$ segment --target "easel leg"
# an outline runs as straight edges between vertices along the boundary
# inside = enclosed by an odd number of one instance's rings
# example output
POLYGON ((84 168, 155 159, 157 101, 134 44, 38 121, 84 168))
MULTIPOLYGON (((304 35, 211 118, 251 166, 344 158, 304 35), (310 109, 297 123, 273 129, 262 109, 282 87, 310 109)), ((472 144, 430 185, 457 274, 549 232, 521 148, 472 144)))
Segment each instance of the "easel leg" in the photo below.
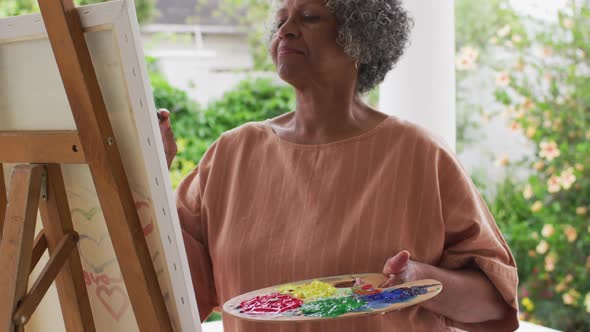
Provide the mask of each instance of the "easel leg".
POLYGON ((2 238, 2 237, 4 222, 5 215, 6 211, 7 198, 6 193, 6 188, 2 164, 0 162, 0 242, 2 238))
MULTIPOLYGON (((55 280, 61 306, 67 331, 94 331, 95 327, 83 274, 80 256, 77 248, 74 248, 68 260, 55 280)), ((58 244, 66 234, 73 231, 73 226, 61 169, 59 164, 48 164, 47 169, 47 199, 40 201, 39 208, 49 251, 52 256, 58 244)))
POLYGON ((8 197, 9 203, 6 213, 4 235, 0 247, 0 300, 0 332, 10 332, 15 331, 15 325, 13 321, 13 315, 17 305, 26 292, 30 268, 36 220, 38 209, 43 165, 22 165, 15 168, 11 179, 10 192, 8 197))

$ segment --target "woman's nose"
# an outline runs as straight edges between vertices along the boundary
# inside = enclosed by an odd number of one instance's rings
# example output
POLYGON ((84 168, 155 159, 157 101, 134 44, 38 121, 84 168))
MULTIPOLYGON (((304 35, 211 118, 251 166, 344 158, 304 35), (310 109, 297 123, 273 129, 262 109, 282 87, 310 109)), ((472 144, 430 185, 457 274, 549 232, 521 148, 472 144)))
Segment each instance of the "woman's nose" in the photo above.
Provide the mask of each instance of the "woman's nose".
POLYGON ((288 20, 283 23, 278 32, 279 38, 283 39, 287 39, 298 38, 300 35, 300 31, 299 27, 295 21, 294 23, 294 19, 290 18, 288 20))

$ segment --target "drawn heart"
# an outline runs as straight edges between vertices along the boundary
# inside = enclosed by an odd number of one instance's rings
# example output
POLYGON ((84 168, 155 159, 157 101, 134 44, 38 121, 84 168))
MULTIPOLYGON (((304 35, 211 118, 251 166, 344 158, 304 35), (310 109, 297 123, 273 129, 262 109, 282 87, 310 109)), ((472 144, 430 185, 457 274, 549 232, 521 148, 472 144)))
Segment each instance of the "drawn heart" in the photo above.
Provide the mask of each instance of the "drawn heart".
POLYGON ((113 250, 109 240, 109 235, 107 232, 97 240, 89 235, 80 234, 79 244, 80 254, 85 263, 90 267, 95 274, 103 273, 106 268, 117 261, 113 250))
POLYGON ((72 217, 73 219, 77 213, 78 214, 82 216, 85 220, 86 221, 91 221, 96 214, 101 211, 99 208, 95 207, 88 210, 85 210, 81 208, 74 208, 70 210, 72 217))
POLYGON ((117 321, 125 314, 129 306, 128 296, 120 286, 115 286, 111 288, 101 285, 96 288, 96 295, 112 317, 117 321))
POLYGON ((143 226, 143 230, 144 236, 147 236, 153 232, 154 228, 154 227, 153 223, 150 223, 144 227, 143 226))

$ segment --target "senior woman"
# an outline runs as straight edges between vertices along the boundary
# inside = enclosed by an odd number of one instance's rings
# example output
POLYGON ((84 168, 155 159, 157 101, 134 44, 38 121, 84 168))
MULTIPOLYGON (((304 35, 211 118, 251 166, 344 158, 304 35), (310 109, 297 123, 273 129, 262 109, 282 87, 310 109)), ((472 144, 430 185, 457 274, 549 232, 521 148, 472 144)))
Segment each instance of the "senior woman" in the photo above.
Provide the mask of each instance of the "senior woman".
MULTIPOLYGON (((411 22, 398 0, 284 0, 278 4, 270 51, 280 77, 295 88, 296 110, 273 119, 249 123, 225 133, 210 147, 197 168, 184 179, 177 191, 177 204, 199 308, 202 320, 231 297, 260 288, 300 280, 353 273, 382 272, 389 278, 385 286, 426 278, 439 279, 445 287, 437 297, 418 306, 378 316, 309 323, 273 324, 242 321, 226 315, 222 318, 227 332, 302 331, 513 331, 518 327, 516 294, 517 276, 514 260, 492 217, 469 177, 450 150, 428 132, 412 124, 376 111, 362 101, 360 96, 381 82, 402 54, 408 39, 411 22)), ((163 111, 162 133, 170 163, 176 152, 167 112, 163 111)))

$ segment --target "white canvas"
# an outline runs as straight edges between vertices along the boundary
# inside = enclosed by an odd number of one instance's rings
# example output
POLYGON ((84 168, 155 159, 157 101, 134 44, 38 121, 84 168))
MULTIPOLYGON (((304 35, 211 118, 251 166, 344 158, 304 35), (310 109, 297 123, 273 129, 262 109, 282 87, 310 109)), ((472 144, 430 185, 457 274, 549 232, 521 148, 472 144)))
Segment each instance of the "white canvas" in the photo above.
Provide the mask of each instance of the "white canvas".
MULTIPOLYGON (((134 4, 132 0, 119 0, 100 4, 80 7, 78 9, 99 83, 133 194, 158 278, 174 328, 178 331, 202 331, 169 178, 141 44, 134 4)), ((40 14, 0 19, 0 130, 76 130, 75 124, 40 14)), ((62 165, 74 227, 80 235, 79 248, 95 323, 98 331, 137 331, 138 329, 107 230, 88 167, 84 165, 62 165)), ((26 327, 28 331, 64 331, 56 290, 52 288, 26 327)), ((30 279, 34 279, 46 261, 46 256, 37 267, 30 279)), ((6 182, 10 181, 11 165, 5 165, 6 182)))

